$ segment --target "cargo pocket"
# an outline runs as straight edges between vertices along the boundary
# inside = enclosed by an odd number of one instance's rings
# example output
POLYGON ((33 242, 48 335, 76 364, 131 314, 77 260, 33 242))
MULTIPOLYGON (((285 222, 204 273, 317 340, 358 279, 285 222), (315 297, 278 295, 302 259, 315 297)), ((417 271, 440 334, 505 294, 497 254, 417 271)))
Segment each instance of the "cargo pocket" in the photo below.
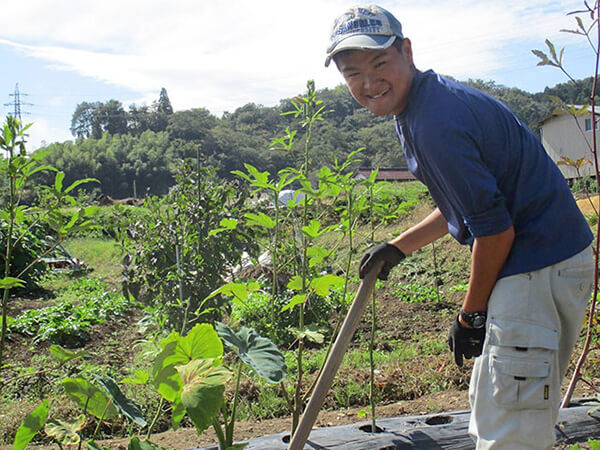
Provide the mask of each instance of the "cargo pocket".
POLYGON ((544 409, 553 406, 555 392, 553 370, 554 361, 558 347, 558 337, 556 331, 542 326, 512 321, 495 320, 490 323, 489 341, 491 396, 498 406, 508 409, 544 409))

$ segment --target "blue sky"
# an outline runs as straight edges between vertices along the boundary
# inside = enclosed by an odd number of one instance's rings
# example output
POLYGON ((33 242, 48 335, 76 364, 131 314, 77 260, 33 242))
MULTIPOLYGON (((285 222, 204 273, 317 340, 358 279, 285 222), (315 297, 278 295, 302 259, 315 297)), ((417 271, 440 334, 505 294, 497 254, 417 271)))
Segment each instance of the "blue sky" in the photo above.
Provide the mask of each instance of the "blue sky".
MULTIPOLYGON (((13 111, 11 94, 18 82, 23 102, 24 121, 35 123, 30 130, 30 150, 44 143, 73 139, 69 130, 72 113, 79 102, 118 99, 126 108, 131 104, 151 104, 165 86, 175 111, 204 106, 217 116, 250 102, 269 106, 302 92, 308 79, 314 79, 318 88, 333 87, 343 82, 334 67, 323 67, 329 31, 333 19, 357 1, 335 0, 257 0, 253 1, 137 0, 72 1, 68 0, 7 2, 3 0, 0 24, 0 114, 4 117, 13 111)), ((549 38, 560 48, 565 47, 565 64, 575 78, 593 75, 594 55, 584 38, 558 31, 577 28, 574 17, 565 14, 583 7, 583 2, 576 0, 505 0, 501 2, 488 0, 381 0, 380 4, 394 13, 402 23, 405 35, 411 39, 417 68, 435 70, 459 79, 478 78, 534 92, 567 80, 557 69, 539 67, 531 49, 545 49, 544 39, 549 38)), ((580 15, 588 24, 588 16, 580 15)))

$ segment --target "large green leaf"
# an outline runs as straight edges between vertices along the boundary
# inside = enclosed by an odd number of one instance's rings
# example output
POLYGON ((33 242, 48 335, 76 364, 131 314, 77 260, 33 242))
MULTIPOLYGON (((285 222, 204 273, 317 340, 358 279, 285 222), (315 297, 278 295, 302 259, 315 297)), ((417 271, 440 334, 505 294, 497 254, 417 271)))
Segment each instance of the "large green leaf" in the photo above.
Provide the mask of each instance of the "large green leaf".
POLYGON ((311 289, 318 295, 323 297, 328 295, 331 288, 334 287, 340 286, 344 284, 344 279, 338 276, 330 274, 326 274, 326 275, 313 279, 310 284, 311 289))
POLYGON ((183 390, 181 396, 182 403, 195 426, 198 433, 202 433, 206 429, 213 423, 213 419, 220 409, 224 401, 224 385, 231 376, 231 372, 219 365, 215 365, 215 359, 198 359, 192 361, 186 365, 177 367, 184 384, 183 390))
POLYGON ((106 419, 118 417, 118 411, 109 398, 103 391, 83 378, 79 377, 77 378, 66 378, 61 381, 69 397, 83 410, 87 407, 87 412, 98 418, 104 417, 106 419))
POLYGON ((223 341, 237 353, 239 357, 262 377, 273 383, 281 381, 285 375, 286 369, 284 357, 272 341, 267 338, 258 335, 255 330, 243 326, 237 333, 222 323, 217 323, 216 327, 219 335, 223 341))
POLYGON ((183 338, 174 332, 161 343, 163 349, 156 358, 153 367, 153 373, 154 385, 158 392, 168 401, 175 402, 183 384, 174 366, 184 365, 194 359, 215 358, 223 355, 223 345, 217 334, 210 324, 198 324, 183 338))
POLYGON ((176 353, 186 363, 190 360, 201 358, 203 359, 219 357, 223 355, 223 347, 222 343, 213 327, 209 324, 198 324, 193 327, 185 337, 179 339, 179 343, 176 349, 176 353))
POLYGON ((128 450, 165 450, 164 448, 157 445, 153 443, 148 440, 141 440, 136 436, 130 439, 130 441, 128 446, 128 450))
POLYGON ((181 392, 179 392, 172 406, 171 421, 171 425, 174 430, 177 430, 181 421, 182 421, 186 413, 186 410, 181 400, 181 392))
POLYGON ((87 355, 86 351, 80 350, 75 352, 65 349, 58 345, 52 345, 49 350, 50 354, 60 361, 61 365, 71 361, 79 359, 87 355))
POLYGON ((161 395, 170 402, 175 402, 178 394, 181 390, 183 384, 179 375, 175 369, 175 365, 180 364, 184 364, 186 361, 177 360, 175 352, 178 343, 177 340, 166 342, 165 341, 171 339, 171 335, 162 343, 163 348, 156 358, 153 365, 153 384, 157 391, 161 395))
POLYGON ((85 424, 85 417, 82 413, 74 422, 70 422, 59 420, 51 420, 46 424, 45 429, 46 434, 53 438, 62 445, 74 445, 80 443, 80 437, 78 433, 83 427, 85 424))
POLYGON ((130 399, 125 396, 114 381, 113 379, 107 376, 96 376, 97 381, 103 386, 112 399, 114 404, 121 412, 123 414, 135 423, 141 426, 145 426, 147 423, 143 416, 139 407, 130 399))
POLYGON ((137 370, 133 375, 133 376, 125 378, 120 381, 123 383, 139 385, 145 385, 148 383, 150 374, 149 375, 148 371, 141 369, 143 370, 137 370))
POLYGON ((43 400, 41 404, 36 407, 32 412, 25 417, 18 429, 13 444, 13 450, 20 450, 25 449, 31 440, 45 425, 48 415, 49 407, 48 400, 43 400))

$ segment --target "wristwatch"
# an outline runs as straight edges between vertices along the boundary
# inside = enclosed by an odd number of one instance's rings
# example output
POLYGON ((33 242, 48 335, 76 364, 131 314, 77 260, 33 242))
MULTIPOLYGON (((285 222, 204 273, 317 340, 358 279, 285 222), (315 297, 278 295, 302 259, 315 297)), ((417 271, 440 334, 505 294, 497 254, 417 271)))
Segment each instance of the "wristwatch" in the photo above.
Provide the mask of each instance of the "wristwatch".
POLYGON ((482 312, 466 313, 461 307, 460 314, 460 318, 466 323, 473 328, 478 329, 485 327, 486 320, 487 316, 487 312, 482 312))

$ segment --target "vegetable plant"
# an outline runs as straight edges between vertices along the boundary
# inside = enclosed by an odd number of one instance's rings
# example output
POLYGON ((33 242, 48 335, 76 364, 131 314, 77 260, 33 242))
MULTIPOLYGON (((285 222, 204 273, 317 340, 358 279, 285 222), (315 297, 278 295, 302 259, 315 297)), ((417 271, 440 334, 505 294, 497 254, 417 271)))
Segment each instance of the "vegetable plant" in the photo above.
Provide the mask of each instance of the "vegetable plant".
POLYGON ((3 125, 0 137, 0 149, 5 153, 0 165, 0 171, 8 180, 8 198, 0 213, 0 221, 7 223, 5 235, 4 273, 0 283, 0 288, 3 289, 1 330, 0 335, 0 371, 4 364, 3 355, 7 330, 7 306, 10 290, 16 287, 24 287, 24 282, 21 277, 34 267, 45 255, 49 254, 71 233, 79 229, 89 228, 92 224, 91 217, 96 213, 97 207, 80 208, 68 216, 63 215, 59 209, 66 204, 76 205, 76 200, 71 194, 78 186, 97 180, 91 179, 78 180, 67 186, 63 185, 65 174, 53 167, 40 164, 43 154, 26 155, 26 132, 30 125, 24 126, 10 114, 3 125), (34 215, 35 219, 30 222, 29 229, 39 222, 45 222, 54 232, 54 243, 17 273, 12 273, 15 246, 22 240, 28 238, 28 228, 19 228, 25 221, 26 215, 34 215), (39 211, 20 204, 20 198, 28 180, 34 175, 43 171, 55 171, 54 185, 43 186, 51 200, 44 211, 39 211))

